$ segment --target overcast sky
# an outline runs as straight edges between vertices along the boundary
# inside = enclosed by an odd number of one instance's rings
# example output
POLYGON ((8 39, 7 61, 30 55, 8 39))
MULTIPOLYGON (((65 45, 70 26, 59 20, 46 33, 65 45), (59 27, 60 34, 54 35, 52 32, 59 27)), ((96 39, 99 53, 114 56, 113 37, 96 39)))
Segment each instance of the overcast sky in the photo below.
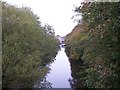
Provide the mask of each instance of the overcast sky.
POLYGON ((70 32, 71 32, 74 27, 77 24, 73 22, 75 21, 72 19, 71 18, 74 14, 72 10, 76 7, 74 6, 79 6, 80 4, 83 0, 2 0, 5 1, 13 5, 19 6, 22 7, 20 6, 25 6, 26 8, 26 6, 31 8, 33 12, 39 16, 42 23, 45 24, 43 23, 47 23, 52 26, 53 26, 54 30, 55 30, 55 34, 58 35, 64 36, 70 32))

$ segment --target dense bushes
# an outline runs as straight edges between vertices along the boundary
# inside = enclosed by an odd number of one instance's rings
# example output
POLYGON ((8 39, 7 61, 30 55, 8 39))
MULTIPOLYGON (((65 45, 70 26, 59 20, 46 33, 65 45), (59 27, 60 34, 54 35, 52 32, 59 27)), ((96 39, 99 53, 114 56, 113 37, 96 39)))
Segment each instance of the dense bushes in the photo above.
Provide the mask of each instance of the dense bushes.
MULTIPOLYGON (((120 47, 119 49, 120 43, 119 44, 120 35, 119 37, 120 31, 119 32, 120 24, 120 3, 98 3, 92 2, 94 3, 83 3, 83 6, 75 9, 75 12, 83 14, 82 15, 82 23, 79 23, 80 29, 79 35, 77 35, 72 38, 72 33, 66 36, 66 42, 65 40, 66 46, 66 52, 69 57, 73 57, 72 59, 83 63, 80 68, 76 73, 74 69, 72 69, 74 75, 78 74, 76 75, 79 76, 79 79, 77 79, 77 83, 81 81, 81 85, 76 84, 74 87, 80 87, 99 88, 118 88, 120 83, 120 72, 119 74, 120 68, 120 47)), ((76 79, 76 77, 73 77, 73 79, 76 79)), ((74 32, 76 32, 75 29, 74 32)))
POLYGON ((3 2, 1 3, 3 4, 2 7, 3 10, 2 15, 2 36, 3 34, 2 43, 2 48, 3 54, 2 59, 3 57, 2 63, 2 67, 3 71, 2 76, 2 81, 3 87, 33 87, 35 82, 38 78, 41 80, 42 80, 45 75, 48 71, 49 69, 46 65, 53 61, 54 58, 57 53, 59 46, 57 39, 55 39, 54 33, 52 28, 48 25, 47 26, 49 29, 46 29, 46 26, 45 26, 42 26, 40 20, 39 22, 39 18, 35 15, 33 13, 30 9, 25 7, 19 8, 16 7, 3 2))

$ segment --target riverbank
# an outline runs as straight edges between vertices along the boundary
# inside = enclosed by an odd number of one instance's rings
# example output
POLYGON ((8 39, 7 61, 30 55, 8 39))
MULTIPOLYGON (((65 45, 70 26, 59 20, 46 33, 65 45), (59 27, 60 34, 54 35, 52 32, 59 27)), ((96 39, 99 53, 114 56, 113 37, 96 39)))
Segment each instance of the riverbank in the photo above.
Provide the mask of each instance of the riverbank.
POLYGON ((72 62, 76 63, 77 64, 73 64, 72 74, 74 75, 73 79, 74 83, 73 87, 74 86, 77 88, 119 88, 120 81, 120 77, 119 73, 120 69, 119 65, 120 63, 120 45, 119 41, 120 35, 120 30, 119 32, 120 24, 119 19, 120 3, 98 3, 93 2, 89 3, 83 3, 83 6, 81 7, 77 7, 75 11, 76 12, 82 15, 83 18, 82 19, 80 23, 74 28, 72 32, 67 35, 65 39, 65 45, 66 43, 65 50, 67 55, 72 62), (75 69, 76 66, 78 69, 75 69), (80 66, 80 70, 78 66, 80 66))

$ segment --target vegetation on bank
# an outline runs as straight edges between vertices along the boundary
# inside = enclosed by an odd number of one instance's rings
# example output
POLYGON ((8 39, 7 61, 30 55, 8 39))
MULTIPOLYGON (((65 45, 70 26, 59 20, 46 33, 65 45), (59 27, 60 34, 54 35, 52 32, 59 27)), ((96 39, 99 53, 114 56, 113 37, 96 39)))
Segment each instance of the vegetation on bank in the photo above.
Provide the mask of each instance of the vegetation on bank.
POLYGON ((94 2, 88 3, 83 3, 82 8, 81 6, 76 8, 75 11, 78 15, 82 15, 82 20, 79 20, 80 22, 74 29, 71 33, 66 36, 65 41, 66 45, 65 50, 67 55, 70 59, 72 71, 73 80, 71 80, 72 87, 78 88, 82 87, 95 88, 120 88, 120 42, 119 43, 120 37, 120 2, 114 3, 113 2, 111 3, 106 2, 102 3, 94 2), (79 69, 74 69, 77 68, 79 69))
POLYGON ((59 43, 57 39, 55 38, 54 31, 52 27, 48 25, 42 26, 40 21, 38 17, 32 12, 30 8, 26 7, 19 8, 12 5, 10 5, 4 2, 2 2, 2 47, 2 87, 5 88, 25 87, 29 88, 34 87, 34 85, 36 82, 36 80, 40 80, 42 81, 44 77, 47 73, 49 69, 47 66, 50 62, 52 62, 57 53, 57 52, 59 49, 59 43))

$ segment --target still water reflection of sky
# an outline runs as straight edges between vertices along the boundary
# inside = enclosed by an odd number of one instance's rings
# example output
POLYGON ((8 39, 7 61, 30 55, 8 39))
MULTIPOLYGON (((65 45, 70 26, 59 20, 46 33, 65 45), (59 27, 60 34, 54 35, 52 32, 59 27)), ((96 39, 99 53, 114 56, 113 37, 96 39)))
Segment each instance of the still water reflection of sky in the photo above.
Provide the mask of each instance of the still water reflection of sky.
POLYGON ((71 79, 71 75, 70 64, 68 60, 68 57, 67 57, 65 52, 63 47, 62 49, 61 47, 61 52, 60 50, 56 57, 56 60, 52 63, 50 67, 51 69, 50 73, 48 74, 46 80, 47 78, 47 82, 48 80, 51 84, 52 82, 52 88, 71 88, 70 84, 68 80, 70 77, 71 79))

